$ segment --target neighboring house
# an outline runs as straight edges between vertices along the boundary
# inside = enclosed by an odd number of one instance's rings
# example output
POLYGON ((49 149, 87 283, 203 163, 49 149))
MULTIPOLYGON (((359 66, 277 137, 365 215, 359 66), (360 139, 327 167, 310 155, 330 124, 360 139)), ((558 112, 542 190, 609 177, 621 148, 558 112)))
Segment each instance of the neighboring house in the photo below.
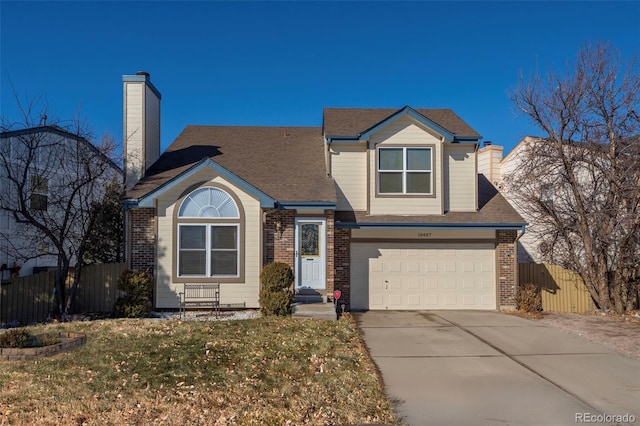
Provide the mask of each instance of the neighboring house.
POLYGON ((314 289, 330 298, 334 290, 340 290, 349 309, 496 309, 512 305, 517 281, 516 240, 524 231, 525 222, 484 176, 477 174, 476 155, 481 136, 449 109, 324 109, 323 127, 187 126, 165 152, 159 155, 159 94, 146 73, 123 77, 126 152, 134 159, 125 161, 126 185, 127 257, 131 268, 152 270, 156 278, 155 308, 177 308, 183 283, 221 282, 221 305, 258 307, 260 269, 270 261, 285 261, 295 270, 295 289, 314 289))
MULTIPOLYGON (((77 159, 96 158, 96 163, 105 164, 107 171, 102 178, 102 188, 115 177, 122 179, 122 169, 101 153, 86 139, 55 125, 46 125, 46 115, 41 126, 0 133, 0 194, 1 198, 0 209, 0 264, 7 266, 0 274, 1 279, 9 278, 11 272, 18 269, 21 276, 57 268, 56 248, 40 237, 42 232, 29 225, 19 225, 12 211, 16 202, 18 184, 23 187, 23 195, 27 198, 30 211, 35 215, 40 214, 60 219, 66 211, 60 209, 59 205, 65 205, 68 198, 66 183, 73 178, 71 173, 79 173, 75 169, 68 174, 64 171, 81 162, 75 162, 68 156, 75 154, 77 159), (9 168, 16 177, 16 182, 11 183, 7 178, 9 168)), ((83 194, 91 199, 100 200, 105 192, 98 189, 94 194, 83 194)), ((69 227, 70 233, 75 229, 69 227)))
MULTIPOLYGON (((484 174, 495 187, 499 189, 501 193, 521 216, 527 221, 529 226, 535 226, 535 219, 529 215, 526 208, 518 207, 514 194, 510 194, 504 179, 509 179, 509 175, 520 166, 522 161, 521 157, 525 155, 526 145, 533 143, 540 138, 529 136, 522 139, 505 157, 503 146, 495 145, 488 141, 477 151, 478 163, 478 172, 484 174)), ((542 257, 545 246, 533 232, 526 232, 518 241, 518 263, 542 263, 542 257)), ((553 197, 553 187, 540 182, 541 197, 553 197)))

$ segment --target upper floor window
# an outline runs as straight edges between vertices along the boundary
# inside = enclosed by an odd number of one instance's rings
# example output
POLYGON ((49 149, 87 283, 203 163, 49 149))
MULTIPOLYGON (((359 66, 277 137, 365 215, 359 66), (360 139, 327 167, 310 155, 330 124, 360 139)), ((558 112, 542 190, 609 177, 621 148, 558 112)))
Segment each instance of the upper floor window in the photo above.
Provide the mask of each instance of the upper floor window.
POLYGON ((432 149, 427 147, 399 147, 387 148, 379 147, 378 152, 378 193, 383 194, 425 194, 427 195, 432 193, 432 149))
POLYGON ((554 188, 552 184, 542 184, 540 187, 540 201, 548 208, 552 208, 554 201, 554 188))
POLYGON ((178 258, 177 264, 179 277, 239 277, 240 256, 239 237, 240 225, 239 220, 240 216, 238 207, 232 197, 220 188, 206 187, 194 191, 186 197, 180 207, 178 214, 178 258))
POLYGON ((30 208, 33 210, 46 211, 48 206, 48 191, 49 183, 48 179, 40 175, 32 175, 30 181, 30 208))

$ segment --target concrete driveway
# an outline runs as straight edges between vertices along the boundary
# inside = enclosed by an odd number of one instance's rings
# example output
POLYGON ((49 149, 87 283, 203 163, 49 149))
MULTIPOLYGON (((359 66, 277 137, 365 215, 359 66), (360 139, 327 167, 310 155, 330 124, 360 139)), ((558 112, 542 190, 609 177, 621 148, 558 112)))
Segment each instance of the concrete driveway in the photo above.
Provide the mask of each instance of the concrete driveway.
POLYGON ((586 423, 606 425, 623 424, 640 424, 640 361, 619 355, 604 347, 558 329, 543 326, 533 321, 495 312, 467 311, 430 311, 420 312, 373 311, 354 314, 372 356, 383 376, 388 396, 398 402, 396 412, 408 425, 571 425, 586 423))

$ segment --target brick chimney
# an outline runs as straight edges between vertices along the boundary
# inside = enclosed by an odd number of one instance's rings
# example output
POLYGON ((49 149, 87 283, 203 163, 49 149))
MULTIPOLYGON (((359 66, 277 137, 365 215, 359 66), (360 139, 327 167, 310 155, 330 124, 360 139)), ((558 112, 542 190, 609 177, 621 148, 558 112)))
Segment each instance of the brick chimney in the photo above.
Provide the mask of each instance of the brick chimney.
POLYGON ((123 75, 123 103, 124 107, 123 120, 123 131, 125 183, 126 190, 131 189, 139 180, 145 176, 147 169, 160 157, 160 106, 161 94, 150 81, 150 73, 140 71, 133 75, 123 75))

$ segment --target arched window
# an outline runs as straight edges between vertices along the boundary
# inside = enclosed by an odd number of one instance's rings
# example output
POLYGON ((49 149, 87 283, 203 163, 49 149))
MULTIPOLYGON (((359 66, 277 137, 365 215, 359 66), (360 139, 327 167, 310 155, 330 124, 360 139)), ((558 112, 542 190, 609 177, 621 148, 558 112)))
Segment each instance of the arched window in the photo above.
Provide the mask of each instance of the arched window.
POLYGON ((179 211, 179 217, 184 218, 239 218, 239 213, 237 205, 231 196, 226 192, 218 188, 210 187, 205 187, 196 190, 189 194, 183 201, 179 211))
POLYGON ((195 190, 184 198, 178 212, 178 244, 177 273, 178 277, 217 278, 230 278, 239 277, 240 253, 240 243, 239 238, 240 232, 240 211, 234 199, 222 189, 213 187, 204 187, 195 190))

